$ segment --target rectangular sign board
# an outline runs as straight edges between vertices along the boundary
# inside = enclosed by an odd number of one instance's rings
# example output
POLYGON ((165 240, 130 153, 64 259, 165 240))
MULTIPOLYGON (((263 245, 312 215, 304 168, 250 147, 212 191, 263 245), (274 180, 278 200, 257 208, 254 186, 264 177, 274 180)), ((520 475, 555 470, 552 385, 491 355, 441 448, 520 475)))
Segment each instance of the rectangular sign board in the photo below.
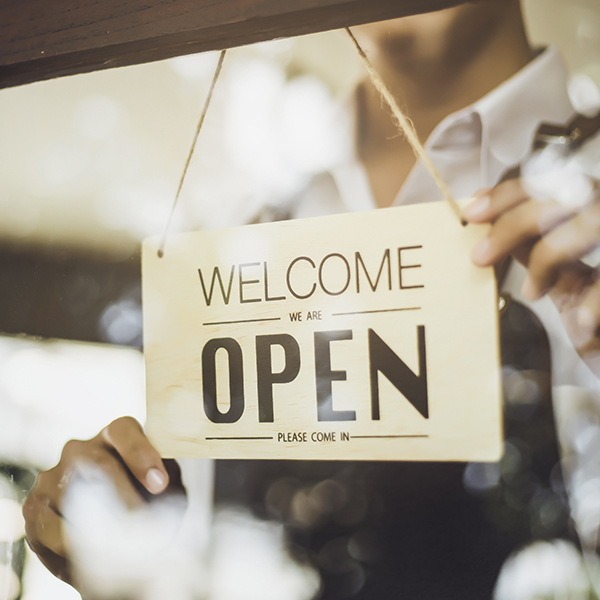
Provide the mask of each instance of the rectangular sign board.
POLYGON ((164 457, 385 460, 486 461, 500 458, 502 441, 497 295, 493 268, 476 268, 469 259, 470 250, 487 232, 486 226, 461 226, 446 203, 427 204, 175 235, 168 239, 163 259, 157 256, 158 239, 146 240, 143 249, 144 340, 147 384, 147 434, 164 457))

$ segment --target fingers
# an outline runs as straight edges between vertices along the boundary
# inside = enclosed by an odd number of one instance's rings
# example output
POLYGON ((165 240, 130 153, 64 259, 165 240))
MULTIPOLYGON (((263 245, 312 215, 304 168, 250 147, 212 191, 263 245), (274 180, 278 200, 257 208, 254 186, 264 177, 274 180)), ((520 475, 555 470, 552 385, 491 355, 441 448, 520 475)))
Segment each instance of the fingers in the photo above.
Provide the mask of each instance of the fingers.
POLYGON ((68 568, 67 553, 64 542, 62 527, 62 519, 57 508, 57 501, 60 494, 60 477, 56 468, 52 470, 40 473, 34 489, 30 493, 23 506, 23 514, 25 521, 25 529, 27 542, 31 548, 38 556, 43 564, 56 576, 68 582, 68 568))
POLYGON ((57 576, 67 581, 70 576, 70 563, 63 533, 65 522, 63 515, 64 493, 74 477, 96 481, 100 472, 113 484, 119 496, 130 509, 146 503, 148 493, 157 494, 165 490, 172 476, 170 491, 183 491, 177 464, 168 462, 168 471, 158 453, 146 438, 140 425, 133 418, 122 418, 113 422, 93 439, 85 441, 74 440, 67 443, 56 467, 41 473, 23 508, 28 543, 44 564, 57 576))
POLYGON ((578 263, 578 268, 574 265, 570 265, 562 271, 559 279, 549 294, 561 314, 567 332, 572 341, 574 346, 583 358, 589 358, 590 353, 595 354, 596 360, 600 349, 600 279, 596 270, 582 263, 578 263))
POLYGON ((528 276, 523 288, 524 295, 531 300, 535 300, 547 292, 559 279, 562 268, 572 263, 588 253, 600 244, 600 203, 595 203, 582 212, 550 231, 535 244, 529 256, 528 271, 528 276))
POLYGON ((67 551, 63 541, 63 535, 62 528, 63 520, 51 506, 48 497, 44 498, 34 491, 29 496, 23 506, 23 513, 26 525, 26 540, 31 549, 46 568, 58 578, 73 585, 71 569, 67 556, 67 551))
POLYGON ((550 201, 543 202, 529 198, 518 180, 510 180, 500 184, 491 190, 483 190, 476 195, 476 200, 464 209, 463 216, 469 221, 475 223, 492 222, 489 234, 471 251, 472 262, 480 266, 491 266, 511 254, 528 267, 528 277, 523 288, 523 293, 529 300, 535 300, 550 290, 557 282, 566 266, 575 262, 600 244, 600 201, 592 202, 582 207, 575 208, 550 201))
POLYGON ((38 487, 54 500, 54 508, 62 514, 63 493, 71 481, 76 477, 84 481, 96 481, 100 473, 113 484, 119 496, 126 506, 131 509, 144 504, 144 498, 140 495, 129 471, 114 449, 94 439, 88 441, 70 440, 64 447, 59 464, 54 469, 41 474, 38 487))
POLYGON ((63 509, 64 491, 73 478, 96 479, 100 470, 114 485, 119 496, 130 509, 144 504, 144 500, 137 491, 126 468, 118 458, 105 447, 91 442, 71 441, 65 447, 58 466, 50 470, 40 473, 36 485, 24 504, 23 513, 25 519, 26 535, 31 548, 54 574, 64 579, 68 573, 68 552, 65 546, 63 509), (55 570, 60 568, 60 573, 55 570))
MULTIPOLYGON (((472 250, 471 257, 474 263, 480 266, 490 266, 512 253, 518 252, 525 245, 529 251, 532 246, 528 243, 532 240, 536 240, 552 230, 572 216, 572 210, 556 203, 540 202, 530 199, 520 201, 509 210, 499 215, 494 222, 489 234, 477 245, 472 250)), ((518 258, 527 261, 529 252, 518 258)))
POLYGON ((529 199, 528 194, 522 188, 518 179, 510 179, 500 184, 492 189, 485 189, 481 190, 475 194, 476 200, 471 203, 464 208, 462 214, 467 221, 473 223, 487 223, 493 221, 500 215, 512 208, 529 199))
POLYGON ((165 490, 169 482, 169 475, 157 450, 150 444, 138 422, 129 416, 114 421, 100 433, 103 440, 109 447, 113 448, 136 479, 152 494, 159 494, 165 490))
POLYGON ((596 281, 589 289, 577 310, 576 315, 577 324, 579 328, 576 346, 577 350, 586 353, 591 351, 600 352, 600 338, 599 334, 600 328, 600 281, 596 281))
POLYGON ((38 554, 47 549, 53 554, 59 557, 66 558, 67 552, 64 543, 62 528, 62 519, 53 507, 51 507, 51 499, 47 496, 37 493, 30 495, 23 507, 23 513, 26 523, 26 535, 32 549, 38 554))
POLYGON ((44 566, 52 573, 61 580, 73 585, 73 581, 71 569, 68 560, 65 558, 57 555, 46 549, 39 550, 39 552, 32 548, 44 566))
MULTIPOLYGON (((73 476, 80 481, 93 483, 109 481, 115 489, 120 499, 129 510, 145 505, 145 498, 140 491, 133 477, 118 456, 106 449, 101 450, 81 456, 73 468, 73 476)), ((59 499, 59 511, 63 512, 63 495, 59 499)))
POLYGON ((463 216, 470 223, 491 223, 488 234, 471 252, 472 261, 478 266, 490 266, 511 255, 527 267, 528 274, 522 289, 523 295, 530 300, 536 300, 548 292, 560 313, 568 334, 580 355, 586 360, 600 362, 600 277, 598 271, 583 263, 581 258, 600 245, 600 195, 596 186, 596 197, 587 196, 577 203, 562 204, 551 200, 541 201, 530 198, 521 186, 519 180, 510 180, 500 184, 491 190, 482 190, 475 195, 475 200, 463 210, 463 216))

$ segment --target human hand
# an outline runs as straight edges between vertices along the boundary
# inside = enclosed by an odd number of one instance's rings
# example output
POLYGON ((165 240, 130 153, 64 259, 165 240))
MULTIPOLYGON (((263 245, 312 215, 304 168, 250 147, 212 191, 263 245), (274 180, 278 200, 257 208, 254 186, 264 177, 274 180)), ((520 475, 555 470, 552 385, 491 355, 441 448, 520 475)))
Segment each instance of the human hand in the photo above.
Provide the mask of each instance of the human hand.
POLYGON ((67 486, 74 476, 79 475, 85 478, 90 466, 97 468, 112 481, 118 494, 126 506, 131 509, 144 505, 154 496, 168 492, 184 492, 178 465, 174 460, 163 460, 147 439, 139 423, 131 417, 123 417, 114 421, 93 438, 87 441, 71 440, 65 445, 59 463, 52 469, 41 472, 23 507, 28 543, 44 565, 57 577, 74 586, 72 567, 63 531, 64 526, 63 501, 67 486))
POLYGON ((476 200, 464 209, 463 216, 469 223, 491 223, 489 234, 472 250, 471 258, 478 266, 491 266, 511 255, 528 269, 522 292, 527 299, 535 300, 548 293, 560 312, 568 334, 580 355, 586 359, 600 351, 600 280, 597 270, 580 261, 583 257, 600 245, 600 195, 597 190, 585 204, 566 204, 548 199, 541 201, 531 197, 517 178, 503 182, 492 189, 481 190, 476 195, 476 200))

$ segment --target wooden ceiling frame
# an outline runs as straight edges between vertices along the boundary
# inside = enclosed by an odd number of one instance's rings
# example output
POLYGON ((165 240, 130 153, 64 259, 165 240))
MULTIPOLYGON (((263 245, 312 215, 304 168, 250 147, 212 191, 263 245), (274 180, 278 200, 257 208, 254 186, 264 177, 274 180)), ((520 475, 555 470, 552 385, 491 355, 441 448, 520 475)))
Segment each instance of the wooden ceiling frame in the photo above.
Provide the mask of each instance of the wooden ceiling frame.
POLYGON ((461 4, 463 0, 55 0, 3 0, 0 4, 0 89, 63 76, 122 66, 145 63, 191 53, 235 47, 278 38, 296 36, 442 9, 461 4))

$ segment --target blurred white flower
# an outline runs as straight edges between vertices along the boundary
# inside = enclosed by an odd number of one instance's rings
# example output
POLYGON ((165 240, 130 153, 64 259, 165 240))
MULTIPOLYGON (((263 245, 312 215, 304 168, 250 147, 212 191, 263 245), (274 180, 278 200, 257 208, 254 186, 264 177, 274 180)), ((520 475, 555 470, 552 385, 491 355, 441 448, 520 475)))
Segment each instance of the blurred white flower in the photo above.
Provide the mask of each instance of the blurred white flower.
POLYGON ((187 519, 185 533, 181 528, 185 511, 185 500, 181 497, 156 498, 141 508, 129 511, 119 498, 111 481, 93 465, 81 465, 66 492, 63 507, 67 526, 65 531, 76 571, 85 593, 100 599, 114 598, 136 600, 157 600, 171 597, 180 600, 191 600, 204 595, 207 578, 202 544, 195 542, 194 527, 198 528, 198 539, 202 539, 203 524, 187 519))
POLYGON ((502 567, 494 592, 494 600, 536 600, 560 598, 571 600, 587 600, 589 596, 589 584, 581 555, 573 545, 563 540, 555 540, 551 542, 537 542, 511 556, 502 567))
POLYGON ((554 200, 568 207, 576 209, 581 207, 590 202, 594 196, 595 191, 593 182, 588 176, 574 156, 564 156, 563 148, 550 145, 543 150, 533 155, 522 167, 522 184, 527 194, 536 199, 543 201, 554 200))
POLYGON ((600 89, 595 81, 588 75, 584 73, 577 73, 570 78, 568 85, 568 91, 571 102, 576 111, 586 116, 591 117, 595 116, 600 109, 600 89))
POLYGON ((307 565, 301 565, 293 560, 288 554, 285 547, 283 525, 261 521, 244 512, 231 510, 224 510, 217 514, 214 531, 214 543, 211 553, 211 577, 210 600, 311 600, 319 590, 320 580, 317 572, 307 565))

